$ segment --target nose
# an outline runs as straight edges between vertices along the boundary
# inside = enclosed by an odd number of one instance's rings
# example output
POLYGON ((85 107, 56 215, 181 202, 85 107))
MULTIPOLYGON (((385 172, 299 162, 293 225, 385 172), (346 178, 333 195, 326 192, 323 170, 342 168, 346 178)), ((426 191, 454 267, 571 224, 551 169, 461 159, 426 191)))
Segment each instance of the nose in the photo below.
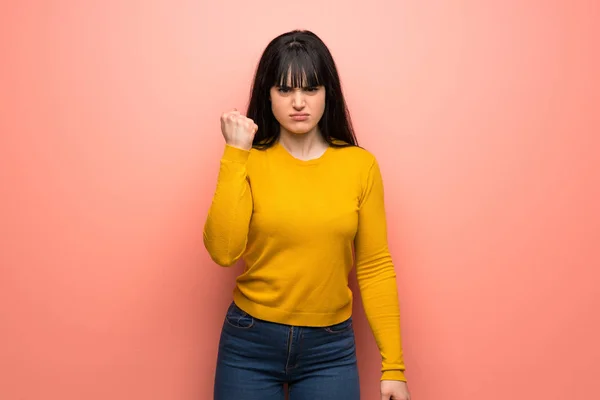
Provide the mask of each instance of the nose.
POLYGON ((292 97, 292 104, 295 109, 301 109, 305 106, 304 99, 304 95, 302 90, 300 89, 296 89, 293 94, 292 97))

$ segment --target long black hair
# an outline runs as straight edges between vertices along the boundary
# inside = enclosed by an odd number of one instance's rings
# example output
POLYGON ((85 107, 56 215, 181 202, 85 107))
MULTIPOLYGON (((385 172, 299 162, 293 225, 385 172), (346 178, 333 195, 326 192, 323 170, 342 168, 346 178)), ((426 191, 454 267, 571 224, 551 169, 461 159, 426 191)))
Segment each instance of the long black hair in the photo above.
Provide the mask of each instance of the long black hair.
POLYGON ((271 147, 280 136, 280 124, 273 115, 269 98, 272 86, 284 86, 291 71, 291 87, 301 87, 303 83, 308 86, 325 86, 326 96, 324 113, 318 124, 321 133, 325 141, 334 147, 358 146, 348 109, 342 92, 340 79, 333 57, 324 42, 313 32, 305 30, 294 30, 275 37, 266 47, 257 66, 250 94, 250 99, 246 115, 259 126, 253 141, 253 147, 260 149, 271 147))

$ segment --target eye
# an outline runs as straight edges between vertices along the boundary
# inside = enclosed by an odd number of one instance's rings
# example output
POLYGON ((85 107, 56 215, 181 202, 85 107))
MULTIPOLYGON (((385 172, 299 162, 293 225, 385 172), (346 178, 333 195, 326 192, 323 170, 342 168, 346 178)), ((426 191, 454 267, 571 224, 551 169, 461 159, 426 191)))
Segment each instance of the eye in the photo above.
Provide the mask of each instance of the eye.
POLYGON ((309 92, 314 92, 318 91, 319 88, 315 86, 310 86, 312 87, 307 87, 305 90, 309 92))
POLYGON ((290 89, 289 87, 284 86, 280 86, 276 89, 281 93, 289 93, 290 89))

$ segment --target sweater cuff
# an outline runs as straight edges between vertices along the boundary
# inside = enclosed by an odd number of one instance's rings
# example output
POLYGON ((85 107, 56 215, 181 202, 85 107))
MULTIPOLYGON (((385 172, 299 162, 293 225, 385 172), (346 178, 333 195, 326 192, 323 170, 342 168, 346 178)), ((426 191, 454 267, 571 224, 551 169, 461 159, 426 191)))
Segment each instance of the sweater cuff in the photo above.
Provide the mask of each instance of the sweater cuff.
POLYGON ((245 150, 240 148, 234 147, 226 143, 222 158, 222 160, 241 163, 246 163, 250 154, 250 150, 245 150))
POLYGON ((389 380, 404 381, 406 382, 407 380, 405 376, 404 371, 398 370, 387 370, 382 373, 381 380, 389 380))

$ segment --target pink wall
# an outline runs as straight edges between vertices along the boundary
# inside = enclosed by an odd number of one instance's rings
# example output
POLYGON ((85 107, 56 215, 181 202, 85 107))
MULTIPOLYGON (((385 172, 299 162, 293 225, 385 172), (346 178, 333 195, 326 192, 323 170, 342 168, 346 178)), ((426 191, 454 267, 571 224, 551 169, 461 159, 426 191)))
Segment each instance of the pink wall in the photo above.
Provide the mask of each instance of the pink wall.
MULTIPOLYGON (((336 57, 361 143, 379 157, 386 184, 391 246, 398 270, 408 380, 415 400, 595 399, 600 370, 599 327, 600 149, 598 19, 600 8, 598 1, 542 1, 396 2, 379 0, 357 3, 307 0, 303 2, 259 1, 72 1, 21 1, 1 2, 0 11, 0 400, 210 399, 213 368, 220 325, 237 269, 224 270, 211 263, 202 245, 201 230, 212 193, 222 146, 218 117, 223 110, 246 105, 249 80, 263 47, 275 35, 296 27, 312 29, 326 41, 336 57)), ((364 400, 378 399, 379 357, 360 307, 357 303, 357 331, 364 400)))

